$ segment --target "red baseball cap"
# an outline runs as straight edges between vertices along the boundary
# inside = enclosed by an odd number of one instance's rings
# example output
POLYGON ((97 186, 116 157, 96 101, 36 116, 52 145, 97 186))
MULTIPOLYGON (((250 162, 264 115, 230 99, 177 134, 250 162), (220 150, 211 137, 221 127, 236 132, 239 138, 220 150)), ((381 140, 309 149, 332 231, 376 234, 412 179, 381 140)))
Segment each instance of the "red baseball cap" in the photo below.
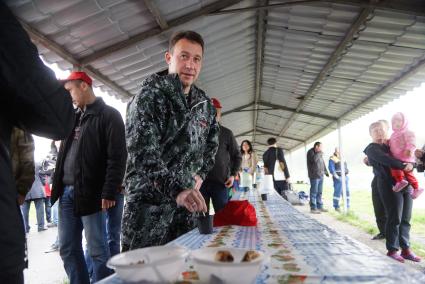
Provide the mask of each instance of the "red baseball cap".
POLYGON ((85 72, 75 71, 74 72, 70 72, 72 73, 65 79, 61 81, 64 83, 65 83, 69 81, 77 80, 81 80, 85 82, 89 85, 92 86, 92 80, 85 72))
POLYGON ((213 106, 217 109, 221 109, 222 107, 218 99, 214 98, 211 99, 212 101, 213 106))

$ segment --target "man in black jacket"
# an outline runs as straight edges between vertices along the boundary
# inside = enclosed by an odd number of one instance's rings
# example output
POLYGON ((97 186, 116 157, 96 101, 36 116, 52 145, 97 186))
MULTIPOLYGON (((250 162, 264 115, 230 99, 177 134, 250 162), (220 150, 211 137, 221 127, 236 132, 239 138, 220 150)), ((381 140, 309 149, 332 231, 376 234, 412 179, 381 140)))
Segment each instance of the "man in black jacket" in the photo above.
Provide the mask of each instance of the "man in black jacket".
MULTIPOLYGON (((227 203, 229 198, 228 189, 232 187, 235 177, 240 167, 242 159, 237 143, 231 130, 221 125, 220 124, 219 144, 215 159, 214 167, 210 170, 205 180, 202 185, 200 190, 206 202, 209 211, 210 198, 212 201, 215 213, 216 212, 224 208, 227 203)), ((221 111, 222 107, 218 99, 212 97, 212 102, 216 110, 216 121, 219 122, 221 118, 221 111)))
POLYGON ((323 159, 322 146, 321 142, 315 142, 314 146, 307 153, 307 162, 308 174, 310 181, 310 203, 311 213, 315 214, 319 214, 322 212, 327 212, 327 210, 323 208, 322 196, 323 186, 323 179, 324 175, 329 176, 325 163, 323 159))
POLYGON ((282 196, 286 199, 285 190, 289 189, 288 185, 290 176, 286 161, 284 155, 283 149, 278 147, 277 146, 277 141, 274 137, 267 139, 267 143, 270 147, 264 152, 263 156, 264 168, 265 174, 273 175, 274 186, 276 191, 282 196), (283 171, 284 177, 279 177, 279 174, 276 172, 280 169, 275 169, 276 160, 278 160, 281 167, 283 166, 283 171))
POLYGON ((8 8, 0 0, 0 93, 0 190, 0 283, 23 283, 23 270, 25 266, 25 237, 23 221, 17 202, 17 191, 12 171, 10 156, 10 140, 12 128, 16 126, 35 134, 53 139, 62 139, 70 133, 74 119, 74 115, 71 100, 67 92, 56 79, 54 73, 41 62, 37 49, 32 43, 27 34, 8 8))
POLYGON ((105 237, 106 223, 105 210, 114 206, 116 193, 120 190, 124 175, 127 152, 126 153, 124 124, 120 114, 117 110, 105 104, 102 99, 95 96, 93 91, 91 78, 85 72, 72 72, 65 82, 65 87, 70 93, 74 104, 77 108, 74 130, 68 138, 62 142, 58 156, 52 191, 52 203, 59 199, 59 227, 60 253, 66 271, 71 283, 90 283, 82 247, 82 232, 84 228, 88 251, 93 261, 93 281, 95 282, 109 275, 112 271, 105 266, 110 255, 109 248, 105 237))

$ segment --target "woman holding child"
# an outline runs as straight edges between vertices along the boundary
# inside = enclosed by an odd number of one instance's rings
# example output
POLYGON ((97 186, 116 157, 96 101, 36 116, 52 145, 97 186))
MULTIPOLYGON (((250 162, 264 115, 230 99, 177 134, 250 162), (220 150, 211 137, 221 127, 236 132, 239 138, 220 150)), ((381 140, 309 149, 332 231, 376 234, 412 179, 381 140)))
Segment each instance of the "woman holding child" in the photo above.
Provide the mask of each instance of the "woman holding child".
POLYGON ((393 191, 394 180, 391 174, 391 169, 397 169, 409 172, 413 170, 413 165, 410 163, 404 163, 390 156, 390 151, 389 147, 386 143, 386 129, 381 121, 370 124, 369 131, 373 141, 365 148, 364 153, 367 155, 369 164, 373 167, 374 174, 377 179, 379 195, 383 201, 387 215, 386 232, 386 246, 388 251, 387 255, 397 261, 402 262, 406 259, 417 262, 421 260, 410 249, 409 237, 410 231, 410 221, 412 210, 412 197, 407 188, 397 192, 393 191), (397 253, 401 246, 401 254, 397 253))

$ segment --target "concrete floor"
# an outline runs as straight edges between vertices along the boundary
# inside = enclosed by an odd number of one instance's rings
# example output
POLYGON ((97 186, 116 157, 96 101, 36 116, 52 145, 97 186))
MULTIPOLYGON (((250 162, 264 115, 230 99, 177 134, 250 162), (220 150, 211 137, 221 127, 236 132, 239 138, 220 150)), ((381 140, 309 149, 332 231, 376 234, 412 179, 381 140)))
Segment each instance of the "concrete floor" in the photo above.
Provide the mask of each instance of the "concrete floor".
POLYGON ((58 251, 51 251, 50 247, 55 241, 57 233, 57 227, 51 228, 45 231, 37 232, 37 228, 36 224, 31 224, 31 230, 27 235, 29 263, 29 268, 24 271, 25 283, 32 284, 49 284, 68 283, 66 274, 58 251))

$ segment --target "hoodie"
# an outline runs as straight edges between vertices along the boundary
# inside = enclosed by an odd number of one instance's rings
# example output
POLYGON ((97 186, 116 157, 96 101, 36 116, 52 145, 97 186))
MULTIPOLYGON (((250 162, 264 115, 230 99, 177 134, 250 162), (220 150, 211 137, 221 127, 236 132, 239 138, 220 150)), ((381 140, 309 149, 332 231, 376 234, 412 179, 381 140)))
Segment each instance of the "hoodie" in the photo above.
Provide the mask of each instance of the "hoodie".
POLYGON ((414 163, 415 162, 414 151, 416 148, 415 134, 408 129, 408 123, 403 113, 399 112, 392 117, 392 126, 393 132, 389 140, 390 151, 392 156, 402 161, 414 163), (397 125, 397 121, 401 121, 401 125, 397 125), (408 156, 406 152, 410 152, 408 156))

